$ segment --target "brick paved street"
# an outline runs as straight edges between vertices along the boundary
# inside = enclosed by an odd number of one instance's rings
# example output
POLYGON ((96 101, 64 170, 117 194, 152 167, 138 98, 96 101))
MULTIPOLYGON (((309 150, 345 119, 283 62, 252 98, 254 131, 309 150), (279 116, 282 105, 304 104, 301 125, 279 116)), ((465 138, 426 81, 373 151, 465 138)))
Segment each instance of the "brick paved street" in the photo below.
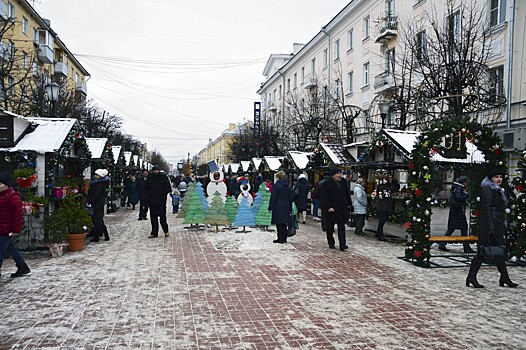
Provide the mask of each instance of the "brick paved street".
POLYGON ((84 250, 53 259, 41 255, 36 259, 27 259, 33 272, 31 277, 12 279, 7 276, 16 269, 10 259, 5 261, 0 282, 1 302, 0 349, 344 349, 526 349, 525 268, 510 267, 511 279, 520 284, 518 289, 499 288, 496 267, 482 267, 478 280, 487 287, 480 290, 464 287, 467 268, 423 269, 396 258, 403 255, 404 245, 375 241, 371 234, 361 237, 348 232, 349 251, 329 250, 317 222, 308 221, 286 245, 273 244, 274 234, 251 229, 250 233, 191 231, 183 229, 180 220, 168 213, 172 236, 147 240, 150 221, 137 221, 137 211, 123 209, 106 218, 111 237, 111 242, 86 243, 84 250))

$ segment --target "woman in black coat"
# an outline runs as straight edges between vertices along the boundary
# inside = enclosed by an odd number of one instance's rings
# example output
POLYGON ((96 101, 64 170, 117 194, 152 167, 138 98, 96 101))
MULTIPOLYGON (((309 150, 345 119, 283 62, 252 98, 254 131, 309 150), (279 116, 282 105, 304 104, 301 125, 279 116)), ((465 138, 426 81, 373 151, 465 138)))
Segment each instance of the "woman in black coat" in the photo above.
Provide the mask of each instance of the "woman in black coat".
MULTIPOLYGON (((500 186, 506 172, 502 169, 494 169, 489 171, 486 177, 481 183, 480 202, 479 231, 477 246, 479 252, 472 261, 466 281, 466 286, 473 285, 476 289, 485 287, 477 282, 476 276, 482 263, 482 259, 480 255, 481 247, 486 246, 500 246, 506 243, 504 237, 505 225, 504 212, 507 201, 504 191, 500 186)), ((503 288, 505 284, 513 288, 519 285, 512 282, 509 277, 506 265, 506 260, 504 258, 496 261, 497 268, 500 273, 499 285, 503 288)))
POLYGON ((296 185, 293 191, 293 199, 298 211, 298 223, 300 220, 300 214, 302 214, 302 223, 305 224, 306 218, 306 214, 308 203, 309 184, 305 175, 301 174, 298 178, 296 185))
POLYGON ((105 169, 97 169, 94 176, 94 180, 91 181, 88 192, 87 202, 93 209, 92 219, 93 227, 93 233, 94 237, 90 240, 93 242, 97 242, 101 239, 99 238, 103 233, 106 241, 110 240, 107 228, 104 222, 104 207, 107 194, 107 190, 109 187, 110 180, 108 176, 108 171, 105 169))
POLYGON ((284 171, 279 171, 276 175, 278 181, 273 186, 268 209, 272 214, 271 223, 276 225, 277 233, 277 239, 272 242, 274 243, 287 243, 287 224, 290 218, 292 202, 291 201, 292 192, 290 188, 284 171))
MULTIPOLYGON (((461 236, 467 236, 468 226, 466 218, 466 212, 467 200, 469 199, 469 195, 466 190, 469 180, 467 176, 461 176, 457 180, 451 187, 451 197, 449 201, 449 206, 448 227, 445 236, 450 236, 458 228, 461 232, 461 236)), ((474 253, 467 241, 463 245, 464 253, 474 253)), ((445 251, 449 251, 446 247, 446 243, 440 243, 438 249, 445 251)))

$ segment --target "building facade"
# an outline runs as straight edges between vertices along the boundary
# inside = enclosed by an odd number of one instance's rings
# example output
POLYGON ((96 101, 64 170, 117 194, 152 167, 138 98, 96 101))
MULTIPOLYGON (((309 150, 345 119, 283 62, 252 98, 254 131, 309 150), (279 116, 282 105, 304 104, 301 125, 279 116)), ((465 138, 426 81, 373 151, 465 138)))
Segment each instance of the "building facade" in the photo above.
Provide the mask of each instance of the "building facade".
MULTIPOLYGON (((484 59, 488 74, 488 92, 494 96, 505 96, 505 101, 499 108, 493 121, 498 133, 504 135, 504 142, 510 150, 526 148, 526 98, 524 85, 526 74, 524 38, 526 30, 520 19, 526 17, 526 2, 510 0, 477 1, 381 0, 352 0, 306 44, 302 46, 296 44, 294 52, 279 68, 272 70, 267 68, 276 64, 276 58, 287 58, 286 54, 271 56, 264 73, 267 78, 258 91, 261 97, 262 117, 286 131, 290 129, 287 117, 297 101, 302 101, 315 91, 322 91, 327 100, 338 100, 339 112, 329 116, 342 119, 334 125, 341 129, 341 140, 355 142, 367 141, 382 128, 400 128, 408 130, 418 130, 427 123, 423 120, 419 123, 413 120, 418 113, 419 108, 426 108, 426 113, 436 112, 439 104, 444 109, 440 112, 445 115, 451 105, 443 107, 451 98, 437 98, 423 107, 419 106, 418 99, 412 100, 411 113, 394 107, 399 105, 395 99, 404 83, 411 77, 417 90, 423 78, 399 63, 407 58, 408 53, 407 42, 413 42, 412 54, 415 59, 424 60, 427 53, 426 40, 431 37, 438 21, 450 30, 453 42, 470 33, 462 32, 467 11, 481 11, 483 15, 484 42, 477 43, 487 54, 484 59)), ((318 139, 312 141, 312 146, 327 139, 329 135, 318 135, 318 139)), ((461 87, 459 94, 463 94, 462 99, 471 96, 467 88, 461 87)), ((484 103, 494 103, 495 97, 484 103)))

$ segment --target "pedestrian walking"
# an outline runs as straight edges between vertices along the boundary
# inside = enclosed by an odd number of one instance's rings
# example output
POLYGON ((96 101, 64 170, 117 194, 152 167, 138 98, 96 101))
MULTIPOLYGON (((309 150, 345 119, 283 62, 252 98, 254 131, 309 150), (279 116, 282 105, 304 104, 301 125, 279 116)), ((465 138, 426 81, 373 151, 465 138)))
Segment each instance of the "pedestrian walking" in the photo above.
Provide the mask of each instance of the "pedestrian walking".
MULTIPOLYGON (((469 195, 467 191, 467 187, 469 183, 469 180, 467 176, 461 176, 457 180, 451 187, 451 195, 449 200, 449 204, 448 227, 445 236, 451 236, 453 232, 458 228, 461 232, 461 236, 468 236, 468 225, 466 217, 467 202, 469 198, 469 195)), ((463 242, 463 248, 465 253, 474 253, 468 242, 463 242)), ((446 243, 440 243, 437 249, 444 251, 450 251, 446 247, 446 243)))
POLYGON ((300 174, 297 182, 293 190, 293 200, 296 205, 298 213, 297 214, 297 221, 299 222, 301 221, 304 225, 306 222, 306 218, 308 202, 309 185, 306 177, 304 174, 300 174))
POLYGON ((187 183, 183 180, 182 179, 179 183, 178 188, 181 198, 184 198, 185 194, 187 190, 187 183))
POLYGON ((358 178, 355 184, 354 191, 354 204, 355 226, 355 235, 365 235, 363 228, 365 224, 365 220, 367 215, 367 197, 365 187, 365 180, 362 178, 358 178))
POLYGON ((318 182, 317 189, 316 191, 320 201, 320 205, 319 205, 321 216, 321 227, 323 232, 326 232, 327 228, 327 219, 328 215, 327 210, 328 209, 325 197, 324 196, 324 187, 327 182, 330 178, 329 174, 325 174, 323 179, 318 182))
POLYGON ((342 251, 349 248, 346 243, 345 224, 349 219, 351 204, 350 192, 346 180, 342 181, 342 174, 340 169, 336 168, 331 168, 330 173, 330 178, 323 185, 323 190, 324 202, 327 207, 326 234, 329 248, 335 249, 334 228, 335 223, 338 228, 339 249, 342 251))
POLYGON ((169 230, 166 217, 166 207, 167 195, 172 193, 172 188, 169 179, 165 174, 160 172, 160 166, 153 166, 151 174, 148 175, 144 188, 147 198, 150 211, 151 233, 148 238, 153 238, 158 237, 159 226, 159 222, 166 238, 169 236, 169 230))
POLYGON ((313 217, 314 218, 312 219, 317 221, 321 220, 319 214, 320 200, 318 192, 318 185, 321 180, 315 184, 315 185, 311 193, 311 197, 313 208, 312 213, 313 217))
MULTIPOLYGON (((481 247, 490 246, 505 246, 506 244, 504 236, 505 226, 504 212, 507 201, 504 190, 501 186, 504 177, 506 173, 505 169, 490 169, 481 183, 479 215, 479 228, 477 246, 478 253, 472 260, 466 282, 467 288, 471 285, 476 288, 484 288, 484 285, 479 284, 476 277, 483 261, 481 254, 482 250, 481 247)), ((502 287, 506 286, 514 288, 519 285, 512 282, 508 274, 506 263, 506 258, 502 257, 495 262, 500 273, 499 285, 502 287)))
POLYGON ((136 186, 135 187, 140 201, 139 206, 139 216, 138 220, 147 220, 148 205, 146 193, 145 194, 144 188, 148 174, 148 170, 144 169, 143 169, 136 182, 136 186))
POLYGON ((32 273, 25 261, 13 242, 13 236, 18 235, 23 227, 23 218, 22 203, 20 195, 12 186, 12 179, 10 175, 6 174, 0 174, 0 269, 5 255, 7 252, 15 262, 18 270, 10 275, 12 278, 26 276, 32 273))
POLYGON ((110 179, 108 176, 108 171, 105 169, 97 169, 94 174, 94 178, 90 183, 88 191, 87 204, 93 208, 93 214, 91 215, 93 226, 92 234, 93 234, 92 242, 99 242, 102 235, 104 235, 104 240, 109 241, 110 239, 108 231, 104 221, 104 210, 107 194, 107 190, 110 185, 110 179))
POLYGON ((138 196, 136 185, 137 187, 137 182, 135 176, 130 176, 130 181, 128 185, 128 200, 132 207, 132 210, 135 210, 135 206, 138 204, 139 200, 139 194, 138 196))
POLYGON ((131 174, 128 174, 124 180, 123 181, 123 189, 121 201, 121 207, 127 206, 125 207, 129 208, 131 205, 129 197, 129 191, 131 180, 131 174))
POLYGON ((176 188, 173 192, 172 197, 172 210, 173 214, 174 214, 178 213, 179 209, 179 206, 181 198, 180 193, 176 188))
POLYGON ((268 209, 272 214, 271 223, 276 225, 277 233, 277 239, 272 241, 274 243, 287 243, 287 224, 290 219, 292 207, 292 199, 291 201, 292 192, 290 188, 284 171, 278 171, 276 174, 277 182, 273 185, 268 209))

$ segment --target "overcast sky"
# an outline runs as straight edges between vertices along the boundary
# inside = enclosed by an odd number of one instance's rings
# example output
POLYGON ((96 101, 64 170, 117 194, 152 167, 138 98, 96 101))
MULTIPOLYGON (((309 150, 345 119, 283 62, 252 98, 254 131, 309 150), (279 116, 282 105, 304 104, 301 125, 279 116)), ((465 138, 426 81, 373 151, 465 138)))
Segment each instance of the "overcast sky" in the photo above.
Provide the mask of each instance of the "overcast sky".
POLYGON ((90 73, 91 77, 87 84, 89 98, 93 98, 102 108, 123 118, 125 131, 147 143, 150 150, 157 148, 169 162, 175 163, 189 154, 194 155, 206 146, 209 138, 216 139, 229 123, 239 123, 253 118, 253 102, 260 100, 256 92, 264 79, 262 72, 271 53, 291 53, 293 42, 306 43, 347 4, 349 0, 152 0, 91 0, 87 1, 57 0, 35 0, 34 7, 42 17, 50 19, 52 27, 70 50, 90 73))

